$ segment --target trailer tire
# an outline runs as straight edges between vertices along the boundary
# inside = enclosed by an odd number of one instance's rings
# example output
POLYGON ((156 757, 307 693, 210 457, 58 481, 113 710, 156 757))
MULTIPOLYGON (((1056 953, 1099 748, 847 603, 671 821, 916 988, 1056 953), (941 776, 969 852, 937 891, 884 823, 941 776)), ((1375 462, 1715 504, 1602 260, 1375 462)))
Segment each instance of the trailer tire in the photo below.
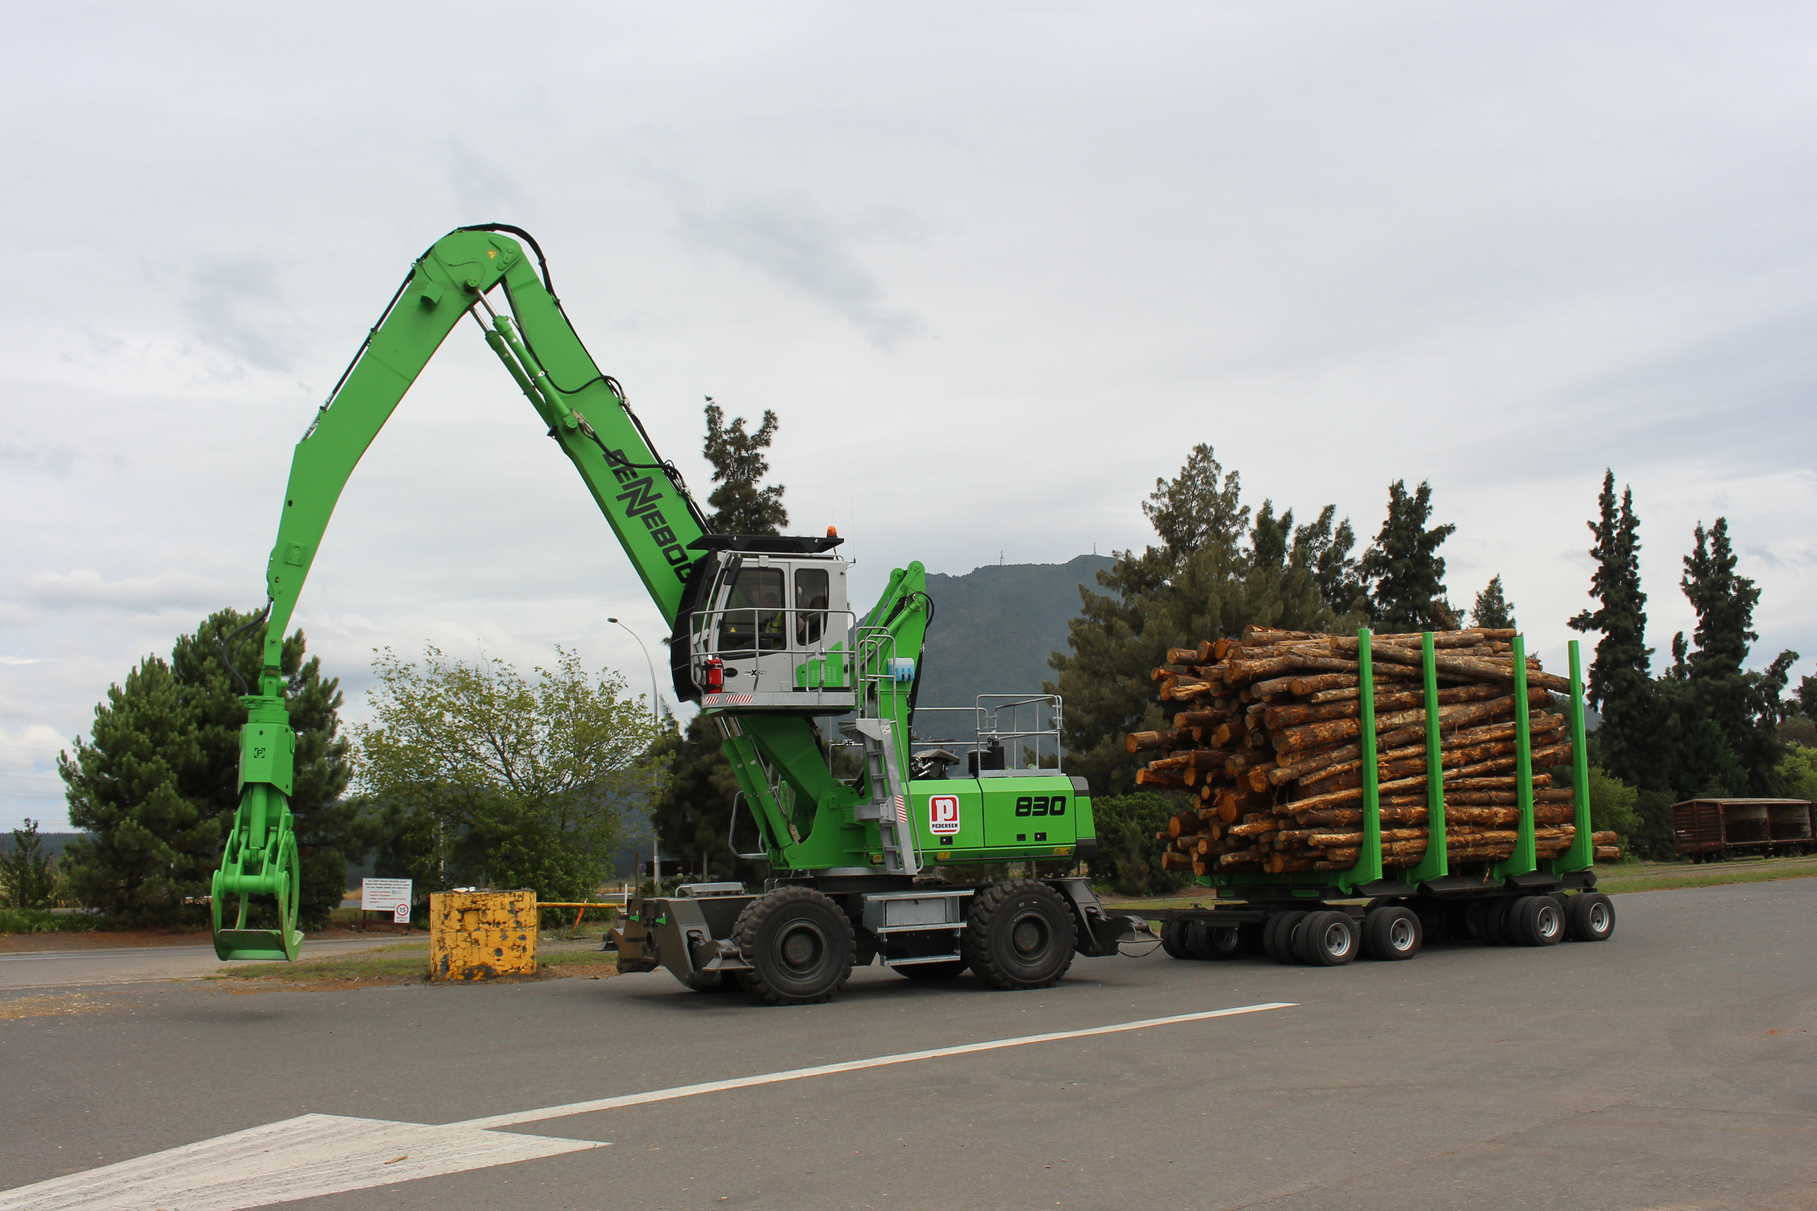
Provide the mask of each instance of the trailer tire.
POLYGON ((1195 959, 1216 961, 1234 958, 1240 953, 1241 944, 1235 927, 1215 924, 1205 920, 1191 920, 1185 932, 1187 948, 1195 959))
POLYGON ((1295 961, 1293 950, 1293 932, 1309 914, 1303 910, 1289 910, 1271 915, 1265 928, 1263 947, 1267 956, 1279 964, 1289 964, 1295 961))
POLYGON ((754 999, 768 1004, 802 1004, 830 1000, 850 978, 855 946, 852 922, 832 899, 815 889, 793 885, 776 888, 752 901, 739 914, 732 933, 751 970, 739 973, 739 982, 754 999))
POLYGON ((1379 960, 1403 960, 1413 958, 1423 946, 1424 932, 1421 916, 1406 907, 1393 905, 1370 910, 1364 917, 1362 932, 1362 952, 1367 957, 1379 960))
POLYGON ((1585 892, 1571 897, 1566 915, 1567 935, 1574 941, 1594 942, 1606 940, 1614 932, 1616 916, 1613 905, 1608 896, 1595 892, 1585 892))
POLYGON ((1187 945, 1186 928, 1188 921, 1180 917, 1171 917, 1163 923, 1160 935, 1162 950, 1171 958, 1183 960, 1193 957, 1187 945))
POLYGON ((960 949, 966 963, 988 986, 1006 990, 1024 990, 1052 986, 1069 970, 1074 955, 1076 931, 1071 911, 1053 887, 1035 880, 1019 879, 992 884, 973 896, 960 949))
POLYGON ((1300 923, 1294 933, 1293 948, 1295 957, 1302 963, 1315 966, 1334 966, 1347 964, 1355 960, 1359 947, 1358 929, 1348 913, 1335 910, 1324 910, 1311 913, 1300 923))
POLYGON ((1546 946, 1556 944, 1562 940, 1566 932, 1565 917, 1552 897, 1548 895, 1536 895, 1522 898, 1516 902, 1510 916, 1510 930, 1518 944, 1529 946, 1546 946))
POLYGON ((1266 953, 1263 945, 1266 926, 1264 922, 1246 922, 1237 926, 1237 934, 1239 941, 1239 954, 1249 956, 1260 956, 1266 953))

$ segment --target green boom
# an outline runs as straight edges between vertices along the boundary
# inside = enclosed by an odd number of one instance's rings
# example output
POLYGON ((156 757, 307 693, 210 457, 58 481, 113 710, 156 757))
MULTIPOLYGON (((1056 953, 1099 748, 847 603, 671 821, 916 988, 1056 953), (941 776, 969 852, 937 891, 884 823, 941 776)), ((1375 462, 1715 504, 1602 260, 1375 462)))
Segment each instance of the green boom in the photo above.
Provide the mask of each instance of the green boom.
MULTIPOLYGON (((539 261, 534 264, 510 232, 536 243, 518 229, 494 225, 453 230, 420 257, 296 447, 267 574, 268 610, 258 691, 242 698, 249 714, 242 733, 238 808, 212 888, 216 953, 223 959, 295 958, 302 940, 297 919, 299 866, 291 812, 294 737, 283 697, 282 640, 338 498, 361 457, 447 335, 469 315, 576 470, 666 621, 674 623, 695 558, 689 547, 707 527, 673 469, 657 456, 615 382, 601 371, 568 321, 539 261), (275 928, 259 922, 254 908, 268 898, 275 903, 275 928), (484 296, 501 286, 510 314, 494 313, 484 296)), ((878 830, 852 819, 859 792, 833 777, 803 716, 753 715, 728 719, 726 751, 756 815, 774 868, 797 870, 866 865, 878 830)), ((922 567, 899 569, 867 620, 887 629, 895 656, 918 657, 926 624, 922 567)), ((906 763, 908 691, 880 676, 881 649, 853 658, 874 680, 883 710, 896 724, 900 758, 906 763)))

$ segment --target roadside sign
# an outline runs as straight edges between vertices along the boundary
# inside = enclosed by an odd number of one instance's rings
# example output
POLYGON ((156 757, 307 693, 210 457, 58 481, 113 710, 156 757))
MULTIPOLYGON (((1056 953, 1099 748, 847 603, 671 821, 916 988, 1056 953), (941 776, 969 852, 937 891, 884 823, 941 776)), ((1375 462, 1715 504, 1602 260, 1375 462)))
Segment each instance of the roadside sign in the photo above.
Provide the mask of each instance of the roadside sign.
POLYGON ((408 899, 395 905, 393 912, 393 918, 395 923, 408 923, 410 919, 410 913, 411 909, 408 899))
POLYGON ((401 907, 405 915, 397 919, 407 921, 412 889, 412 879, 364 878, 362 882, 361 911, 391 912, 396 913, 401 907))

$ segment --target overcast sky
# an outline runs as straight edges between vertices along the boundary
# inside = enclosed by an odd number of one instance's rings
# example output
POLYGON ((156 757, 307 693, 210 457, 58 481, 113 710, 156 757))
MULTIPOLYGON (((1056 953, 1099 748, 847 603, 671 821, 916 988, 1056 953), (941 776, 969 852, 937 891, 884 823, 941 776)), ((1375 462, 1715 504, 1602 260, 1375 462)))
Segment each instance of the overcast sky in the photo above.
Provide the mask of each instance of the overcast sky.
MULTIPOLYGON (((1202 440, 1261 498, 1308 516, 1330 501, 1373 536, 1391 479, 1430 480, 1458 604, 1498 573, 1547 664, 1562 665, 1566 618, 1587 604, 1587 530, 1605 465, 1636 493, 1654 645, 1692 621, 1676 582, 1694 524, 1724 514, 1761 596, 1755 664, 1796 647, 1795 678, 1817 669, 1816 341, 1817 8, 1681 3, 1428 4, 940 5, 43 4, 14 10, 0 95, 12 268, 0 312, 0 828, 29 816, 66 826, 55 754, 85 732, 109 684, 217 607, 257 607, 292 446, 414 255, 456 224, 500 219, 536 233, 581 334, 703 496, 702 395, 746 416, 781 415, 772 469, 800 532, 839 525, 865 602, 904 561, 955 574, 992 561, 1051 562, 1146 542, 1139 501, 1202 440)), ((498 655, 529 667, 562 643, 647 685, 644 658, 615 615, 657 649, 661 622, 574 474, 480 341, 458 330, 370 451, 340 503, 297 616, 359 719, 374 646, 498 655)))

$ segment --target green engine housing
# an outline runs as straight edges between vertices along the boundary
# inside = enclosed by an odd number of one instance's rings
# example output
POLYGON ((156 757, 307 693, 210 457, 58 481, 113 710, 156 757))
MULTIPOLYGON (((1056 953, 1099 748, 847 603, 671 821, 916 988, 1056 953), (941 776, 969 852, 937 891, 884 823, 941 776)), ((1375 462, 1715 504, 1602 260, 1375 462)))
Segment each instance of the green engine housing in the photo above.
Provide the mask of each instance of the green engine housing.
POLYGON ((905 805, 925 870, 962 863, 1087 857, 1097 846, 1091 800, 1085 780, 1061 774, 1009 774, 999 777, 910 780, 905 805))

